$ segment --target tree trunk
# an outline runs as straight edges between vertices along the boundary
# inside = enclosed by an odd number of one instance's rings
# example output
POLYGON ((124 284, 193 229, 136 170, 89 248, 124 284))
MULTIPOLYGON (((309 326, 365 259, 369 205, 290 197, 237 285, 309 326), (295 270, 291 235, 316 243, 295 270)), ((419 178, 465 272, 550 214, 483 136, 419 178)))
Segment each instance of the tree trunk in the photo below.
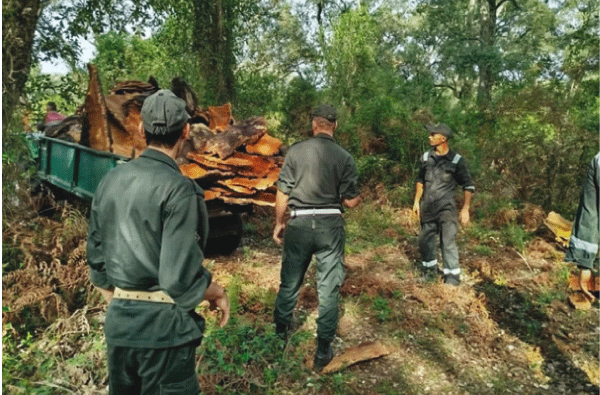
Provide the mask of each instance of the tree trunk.
POLYGON ((2 104, 3 132, 7 125, 22 93, 30 71, 32 49, 35 30, 40 13, 40 0, 3 0, 2 13, 3 32, 2 49, 2 76, 2 104))
POLYGON ((491 56, 495 43, 495 39, 497 16, 498 5, 495 0, 487 0, 487 9, 482 10, 481 31, 481 42, 483 55, 479 63, 478 105, 484 110, 488 109, 491 102, 491 93, 494 83, 494 72, 493 61, 491 56))
POLYGON ((213 94, 216 104, 233 101, 235 97, 235 86, 234 79, 235 57, 233 53, 233 35, 232 24, 235 17, 232 4, 230 0, 217 0, 213 1, 194 1, 194 28, 195 32, 194 36, 193 49, 204 61, 202 72, 213 94))

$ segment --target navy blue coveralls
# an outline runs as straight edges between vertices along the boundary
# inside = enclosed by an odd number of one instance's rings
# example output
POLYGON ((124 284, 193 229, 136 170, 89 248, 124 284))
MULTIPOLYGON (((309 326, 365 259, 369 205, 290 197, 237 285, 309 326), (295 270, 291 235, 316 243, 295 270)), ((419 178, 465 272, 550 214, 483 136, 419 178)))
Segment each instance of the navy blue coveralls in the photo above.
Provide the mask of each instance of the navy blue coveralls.
POLYGON ((427 270, 437 269, 436 239, 439 234, 443 263, 443 273, 445 277, 452 276, 456 279, 460 279, 460 271, 456 238, 458 226, 455 198, 455 190, 458 184, 465 190, 474 192, 474 186, 465 159, 457 153, 451 150, 445 155, 439 156, 432 150, 425 153, 421 160, 421 166, 416 182, 423 184, 423 196, 421 202, 421 229, 419 237, 419 246, 422 262, 422 269, 427 270))
POLYGON ((585 269, 592 269, 595 258, 598 252, 598 248, 600 236, 600 218, 599 214, 600 204, 600 153, 598 153, 588 165, 585 179, 578 208, 573 226, 568 249, 565 258, 566 261, 575 263, 579 267, 585 269))

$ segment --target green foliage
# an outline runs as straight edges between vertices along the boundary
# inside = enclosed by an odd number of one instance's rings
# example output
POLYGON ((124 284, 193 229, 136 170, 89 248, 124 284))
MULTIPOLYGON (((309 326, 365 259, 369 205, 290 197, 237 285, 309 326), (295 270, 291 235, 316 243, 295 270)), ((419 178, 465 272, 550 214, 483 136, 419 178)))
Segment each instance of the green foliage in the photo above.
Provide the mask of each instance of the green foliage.
POLYGON ((486 245, 478 245, 473 248, 473 251, 478 255, 489 257, 491 257, 493 255, 493 251, 491 247, 486 245))
POLYGON ((376 296, 373 301, 373 306, 376 311, 376 316, 379 321, 383 322, 389 320, 392 313, 391 309, 388 303, 387 299, 380 296, 376 296))
MULTIPOLYGON (((2 135, 2 208, 4 224, 9 223, 11 219, 27 214, 30 208, 29 205, 31 198, 29 194, 29 177, 34 173, 34 167, 31 158, 25 135, 20 129, 9 127, 2 135)), ((15 121, 10 123, 15 126, 15 121)))
POLYGON ((32 129, 36 130, 36 124, 43 122, 46 112, 46 106, 48 102, 52 101, 56 103, 58 112, 66 116, 74 114, 79 106, 83 104, 88 82, 87 76, 78 71, 64 75, 53 75, 43 74, 37 69, 33 69, 25 86, 24 93, 26 106, 25 111, 28 117, 32 129))
POLYGON ((558 289, 547 289, 539 294, 536 302, 541 305, 548 305, 555 301, 562 301, 566 299, 566 294, 564 290, 558 289))
POLYGON ((404 183, 397 185, 390 189, 385 192, 387 196, 391 206, 394 207, 412 206, 414 199, 414 192, 415 185, 411 182, 404 182, 404 183))
POLYGON ((7 240, 2 243, 2 272, 7 273, 14 270, 22 268, 24 264, 23 261, 24 255, 23 251, 15 246, 8 240, 7 240))
MULTIPOLYGON (((158 79, 165 76, 163 63, 166 59, 161 54, 160 47, 151 39, 145 39, 138 35, 133 35, 123 32, 110 32, 105 34, 97 36, 95 42, 98 53, 93 62, 98 68, 102 84, 105 91, 114 86, 117 81, 132 80, 139 80, 146 81, 151 75, 158 79)), ((163 82, 166 87, 170 87, 170 79, 163 82)))
POLYGON ((346 215, 347 224, 346 229, 347 236, 346 249, 348 253, 355 253, 370 246, 393 244, 398 241, 392 235, 388 235, 383 231, 389 228, 395 229, 397 225, 393 223, 393 219, 389 212, 384 208, 379 207, 377 204, 362 204, 360 210, 350 210, 346 215))
POLYGON ((549 209, 561 212, 570 212, 579 194, 579 184, 585 164, 593 155, 598 145, 598 132, 587 130, 577 125, 572 124, 559 114, 565 110, 552 97, 556 94, 544 89, 535 89, 511 93, 518 96, 519 103, 526 102, 532 107, 532 112, 509 112, 508 106, 512 107, 518 105, 513 97, 506 97, 500 112, 507 114, 497 121, 493 131, 489 132, 482 146, 482 151, 494 166, 489 169, 490 173, 501 174, 502 183, 515 192, 507 197, 538 204, 549 209), (506 152, 513 153, 507 157, 506 152))
POLYGON ((13 337, 11 332, 12 324, 8 323, 8 330, 2 339, 3 349, 2 374, 2 385, 3 389, 12 386, 21 388, 31 394, 39 395, 53 393, 46 387, 35 386, 35 382, 48 376, 53 370, 56 364, 56 360, 54 356, 39 348, 32 334, 28 333, 24 338, 20 339, 13 337))
POLYGON ((239 89, 234 106, 235 111, 239 118, 243 119, 262 114, 273 114, 279 110, 281 98, 281 93, 284 89, 279 78, 275 74, 263 73, 257 73, 253 71, 242 69, 236 73, 236 77, 238 85, 243 86, 243 89, 239 89))
POLYGON ((281 111, 283 115, 282 127, 284 143, 291 144, 306 137, 311 129, 311 121, 310 114, 313 107, 317 104, 318 96, 315 88, 308 80, 297 77, 290 81, 284 93, 281 106, 281 111))
POLYGON ((273 390, 283 382, 291 381, 302 374, 303 368, 303 353, 299 346, 307 342, 312 336, 304 333, 298 333, 290 339, 290 344, 286 349, 282 348, 282 341, 274 332, 271 327, 263 327, 233 319, 225 328, 213 329, 208 329, 200 349, 201 359, 199 374, 208 380, 216 378, 217 382, 212 383, 217 393, 246 393, 259 391, 263 392, 269 389, 273 390))
POLYGON ((532 234, 524 230, 522 226, 516 225, 507 225, 501 232, 502 237, 506 244, 506 245, 511 246, 521 252, 524 251, 526 245, 532 238, 532 234))
POLYGON ((332 41, 325 55, 328 75, 333 95, 337 102, 346 102, 352 114, 356 109, 358 98, 368 97, 372 92, 373 87, 372 80, 375 74, 377 43, 379 39, 379 34, 376 22, 368 12, 366 6, 361 6, 357 9, 348 11, 342 15, 334 28, 332 41))
POLYGON ((499 240, 500 232, 497 230, 489 229, 483 226, 479 222, 474 222, 468 227, 464 229, 468 237, 473 239, 477 241, 482 245, 486 245, 486 243, 495 242, 499 240))
POLYGON ((395 162, 390 160, 383 156, 361 156, 357 162, 357 166, 359 182, 363 185, 374 184, 378 182, 383 182, 388 185, 397 183, 397 174, 394 178, 395 169, 397 165, 395 162))

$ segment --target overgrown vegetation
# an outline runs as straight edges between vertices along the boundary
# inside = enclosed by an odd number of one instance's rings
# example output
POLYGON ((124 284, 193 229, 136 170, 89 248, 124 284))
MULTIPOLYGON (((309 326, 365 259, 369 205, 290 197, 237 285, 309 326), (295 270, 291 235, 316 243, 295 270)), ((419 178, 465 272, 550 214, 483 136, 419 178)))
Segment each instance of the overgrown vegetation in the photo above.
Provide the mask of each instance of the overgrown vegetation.
MULTIPOLYGON (((92 36, 98 52, 91 61, 97 64, 105 90, 118 80, 155 78, 161 87, 170 87, 172 77, 182 77, 196 91, 201 107, 231 101, 235 115, 244 118, 260 114, 268 119, 270 132, 290 144, 306 137, 309 109, 318 102, 331 102, 341 112, 337 140, 357 157, 363 184, 401 185, 414 179, 418 159, 428 147, 423 125, 443 121, 456 132, 452 144, 469 162, 478 189, 522 203, 527 202, 571 216, 574 212, 585 164, 597 151, 599 143, 598 47, 598 3, 594 1, 556 1, 551 3, 535 0, 474 2, 459 0, 450 6, 442 1, 393 1, 350 3, 331 1, 272 2, 222 1, 197 7, 189 0, 166 3, 161 0, 132 0, 123 4, 110 0, 102 3, 76 4, 62 0, 43 5, 33 50, 33 67, 20 99, 25 108, 7 99, 35 125, 46 102, 53 99, 70 115, 82 102, 87 80, 78 61, 78 38, 92 36), (38 60, 64 58, 71 70, 62 77, 39 75, 38 60), (50 22, 58 13, 66 22, 58 26, 50 22), (135 20, 148 29, 124 27, 135 20), (63 42, 52 37, 67 37, 63 42)), ((3 118, 5 134, 9 115, 3 118)))
MULTIPOLYGON (((570 219, 575 210, 584 168, 599 147, 598 1, 392 1, 347 3, 336 1, 220 1, 210 2, 146 0, 87 2, 3 1, 3 123, 2 146, 3 186, 3 391, 10 393, 102 393, 107 385, 102 326, 105 305, 89 284, 85 259, 86 208, 35 196, 29 182, 33 169, 24 134, 34 129, 50 99, 68 116, 83 103, 88 78, 81 64, 77 38, 93 38, 97 52, 92 62, 97 64, 105 90, 118 80, 156 78, 161 87, 169 87, 172 77, 183 77, 197 93, 201 107, 231 101, 235 117, 265 116, 271 133, 289 145, 308 136, 310 108, 318 102, 329 102, 339 108, 338 142, 355 156, 365 200, 360 208, 346 212, 348 273, 342 291, 343 311, 336 351, 367 341, 379 340, 391 349, 390 356, 324 376, 313 375, 305 365, 314 351, 313 333, 317 296, 313 286, 303 287, 291 343, 283 349, 273 334, 271 314, 278 284, 280 252, 271 241, 272 210, 259 209, 246 218, 244 246, 230 257, 215 257, 205 262, 233 296, 236 315, 225 329, 216 329, 209 316, 208 332, 198 353, 198 375, 206 393, 422 394, 427 393, 535 394, 542 393, 598 393, 598 309, 575 313, 565 303, 569 267, 542 223, 552 209, 570 219), (436 122, 448 123, 456 134, 450 145, 468 160, 476 185, 471 226, 459 234, 464 283, 457 291, 436 283, 421 283, 416 270, 418 222, 410 216, 418 159, 428 147, 423 125, 436 122), (39 60, 63 58, 70 70, 63 76, 41 74, 39 60), (58 13, 62 23, 52 23, 58 13)), ((314 281, 314 270, 308 270, 309 284, 314 281)))
MULTIPOLYGON (((308 271, 306 285, 302 288, 289 343, 285 346, 274 333, 272 311, 279 282, 280 251, 271 240, 272 210, 262 209, 245 217, 243 247, 229 256, 211 256, 204 262, 218 281, 226 286, 232 305, 233 318, 225 328, 217 328, 215 316, 202 304, 198 311, 207 318, 207 330, 197 355, 197 373, 205 394, 261 393, 339 394, 454 393, 473 392, 489 394, 596 393, 599 381, 597 324, 598 306, 587 312, 575 312, 566 303, 568 275, 573 268, 562 261, 562 254, 541 227, 525 231, 525 225, 538 211, 528 207, 516 209, 515 219, 505 223, 482 216, 474 219, 474 225, 461 234, 460 245, 464 284, 455 289, 436 282, 421 282, 417 268, 416 225, 407 204, 396 204, 403 192, 379 187, 373 192, 366 191, 363 205, 346 213, 348 231, 347 274, 342 290, 340 326, 334 346, 338 355, 351 346, 379 340, 391 351, 388 356, 356 365, 328 375, 315 375, 307 365, 314 353, 317 306, 314 265, 308 271)), ((82 249, 85 243, 85 206, 57 203, 44 215, 5 224, 3 244, 5 251, 3 282, 3 392, 42 394, 55 393, 102 394, 107 384, 103 323, 106 305, 90 285, 82 249)), ((485 207, 496 204, 486 200, 480 204, 485 207)))

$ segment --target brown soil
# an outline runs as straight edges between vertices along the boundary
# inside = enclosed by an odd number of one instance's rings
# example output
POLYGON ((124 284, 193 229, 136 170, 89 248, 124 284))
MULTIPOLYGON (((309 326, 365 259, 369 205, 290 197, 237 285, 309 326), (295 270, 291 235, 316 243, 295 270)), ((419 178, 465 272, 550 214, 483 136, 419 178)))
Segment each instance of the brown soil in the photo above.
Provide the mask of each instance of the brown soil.
MULTIPOLYGON (((422 281, 415 267, 417 254, 414 240, 397 236, 398 244, 381 246, 346 256, 347 276, 341 290, 341 314, 338 333, 334 346, 338 354, 349 347, 372 341, 380 341, 392 352, 387 356, 353 365, 344 370, 344 386, 359 394, 597 394, 600 380, 598 354, 599 314, 597 301, 588 312, 574 311, 567 303, 567 278, 570 267, 562 261, 562 253, 549 239, 535 238, 522 253, 508 247, 496 246, 492 256, 479 256, 461 244, 463 283, 457 287, 446 286, 440 280, 429 283, 422 281)), ((3 306, 9 307, 3 314, 4 322, 16 322, 29 297, 29 307, 34 306, 52 325, 48 330, 67 333, 91 331, 86 315, 97 315, 105 308, 98 298, 77 299, 78 291, 88 295, 89 282, 81 283, 77 280, 88 276, 82 263, 84 246, 69 237, 57 237, 61 232, 50 232, 40 240, 32 230, 16 226, 2 236, 13 245, 23 246, 32 256, 25 256, 26 266, 3 277, 3 306), (31 286, 27 294, 20 279, 29 278, 31 286), (80 306, 85 306, 84 318, 70 314, 81 314, 80 306)), ((269 324, 272 319, 272 302, 278 289, 281 251, 255 234, 245 240, 246 248, 239 249, 231 255, 210 257, 204 263, 212 272, 215 280, 227 287, 238 287, 240 315, 269 324)), ((313 264, 300 295, 297 312, 303 319, 293 329, 314 332, 318 305, 313 264)), ((86 347, 84 343, 62 344, 47 345, 58 355, 75 355, 86 347)), ((91 393, 101 393, 102 389, 94 387, 92 371, 81 369, 78 382, 91 393)), ((398 223, 413 224, 409 210, 395 212, 398 223)), ((263 219, 254 223, 257 234, 265 234, 271 223, 263 219)), ((102 353, 100 349, 94 363, 95 374, 102 369, 102 353)), ((60 225, 41 218, 39 223, 48 229, 59 229, 60 225)), ((317 393, 310 387, 299 385, 292 393, 317 393)), ((314 350, 312 342, 307 351, 308 360, 314 350)), ((3 336, 9 332, 4 325, 3 336)))

